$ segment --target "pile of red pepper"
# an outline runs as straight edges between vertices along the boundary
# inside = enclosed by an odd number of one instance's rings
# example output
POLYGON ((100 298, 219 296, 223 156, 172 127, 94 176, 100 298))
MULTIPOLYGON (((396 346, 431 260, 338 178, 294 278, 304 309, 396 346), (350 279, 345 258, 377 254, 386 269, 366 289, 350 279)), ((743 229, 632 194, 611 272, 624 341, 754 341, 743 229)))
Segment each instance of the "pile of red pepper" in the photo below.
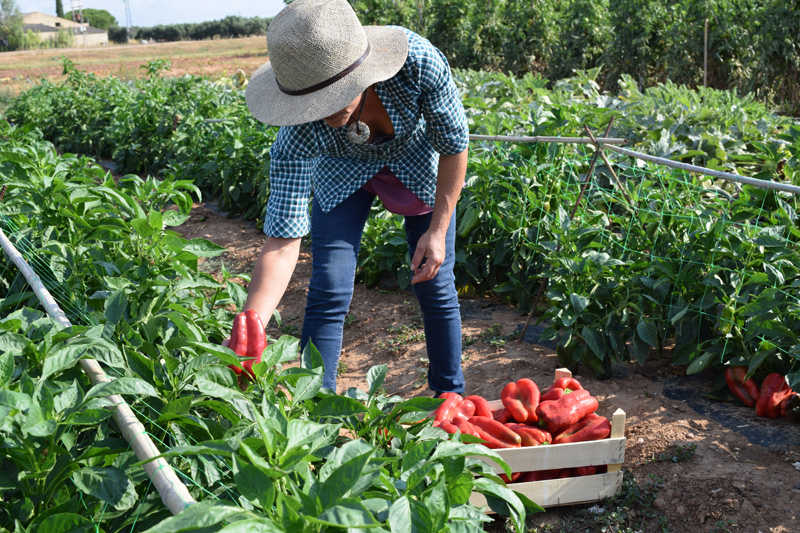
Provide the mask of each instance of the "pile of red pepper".
MULTIPOLYGON (((540 394, 539 388, 533 380, 524 378, 506 384, 501 391, 502 408, 493 411, 487 400, 478 395, 462 396, 455 393, 444 393, 440 396, 445 400, 434 413, 434 425, 451 434, 458 432, 478 437, 489 448, 507 448, 597 440, 607 438, 611 431, 610 420, 595 413, 599 405, 597 400, 573 377, 562 377, 555 380, 549 389, 540 394)), ((602 467, 586 467, 514 473, 509 481, 532 481, 599 473, 602 467)))
POLYGON ((726 382, 731 393, 745 405, 749 407, 755 407, 756 414, 763 417, 774 418, 789 416, 798 417, 800 413, 800 395, 790 388, 785 377, 778 373, 771 373, 766 376, 759 387, 753 378, 747 378, 747 367, 741 366, 730 366, 725 371, 726 382))

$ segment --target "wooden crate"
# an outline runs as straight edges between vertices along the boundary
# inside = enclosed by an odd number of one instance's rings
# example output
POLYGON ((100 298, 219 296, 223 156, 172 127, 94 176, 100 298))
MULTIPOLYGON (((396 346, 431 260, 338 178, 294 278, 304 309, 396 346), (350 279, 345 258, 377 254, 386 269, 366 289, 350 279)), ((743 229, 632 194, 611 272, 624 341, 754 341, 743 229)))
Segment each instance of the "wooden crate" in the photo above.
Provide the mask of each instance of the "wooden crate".
MULTIPOLYGON (((521 483, 509 483, 508 487, 523 494, 544 508, 595 502, 616 495, 622 487, 622 474, 621 467, 624 460, 626 440, 624 434, 626 414, 622 409, 618 409, 611 415, 611 437, 602 440, 527 447, 497 449, 495 450, 509 466, 513 472, 521 472, 586 466, 607 465, 607 473, 521 483)), ((471 503, 480 507, 486 506, 486 500, 481 493, 473 493, 470 499, 471 503)), ((568 369, 556 369, 555 377, 572 376, 568 369)), ((503 407, 500 400, 489 402, 493 410, 503 407)), ((486 458, 480 458, 494 467, 495 471, 503 472, 494 462, 486 458)))

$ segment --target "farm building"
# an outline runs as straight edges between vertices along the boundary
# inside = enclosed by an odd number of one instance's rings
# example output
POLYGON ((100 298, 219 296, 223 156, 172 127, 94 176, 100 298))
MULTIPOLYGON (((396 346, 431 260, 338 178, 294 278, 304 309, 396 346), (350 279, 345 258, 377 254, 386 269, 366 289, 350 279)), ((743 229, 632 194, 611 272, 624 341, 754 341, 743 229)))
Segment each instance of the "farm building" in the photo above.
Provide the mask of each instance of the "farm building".
POLYGON ((83 47, 104 46, 108 44, 108 31, 92 27, 87 24, 38 12, 23 13, 23 28, 26 32, 30 30, 42 41, 49 41, 55 39, 59 31, 68 30, 74 34, 74 46, 83 47))

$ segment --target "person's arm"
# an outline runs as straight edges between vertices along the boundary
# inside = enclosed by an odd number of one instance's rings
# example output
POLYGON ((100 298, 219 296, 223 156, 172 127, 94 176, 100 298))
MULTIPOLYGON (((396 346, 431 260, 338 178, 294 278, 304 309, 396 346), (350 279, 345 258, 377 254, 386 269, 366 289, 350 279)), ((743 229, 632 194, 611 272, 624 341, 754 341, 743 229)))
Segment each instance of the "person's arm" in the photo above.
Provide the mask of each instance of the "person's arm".
POLYGON ((286 290, 298 260, 301 240, 300 238, 284 238, 268 237, 261 250, 260 255, 252 272, 251 281, 248 287, 248 296, 243 310, 254 309, 259 314, 265 327, 272 316, 286 290))
POLYGON ((464 184, 468 155, 468 150, 466 149, 460 153, 451 155, 441 155, 439 161, 435 202, 430 225, 428 229, 419 239, 411 264, 413 275, 411 282, 413 284, 430 280, 435 277, 445 258, 446 249, 445 245, 446 233, 454 210, 464 184))

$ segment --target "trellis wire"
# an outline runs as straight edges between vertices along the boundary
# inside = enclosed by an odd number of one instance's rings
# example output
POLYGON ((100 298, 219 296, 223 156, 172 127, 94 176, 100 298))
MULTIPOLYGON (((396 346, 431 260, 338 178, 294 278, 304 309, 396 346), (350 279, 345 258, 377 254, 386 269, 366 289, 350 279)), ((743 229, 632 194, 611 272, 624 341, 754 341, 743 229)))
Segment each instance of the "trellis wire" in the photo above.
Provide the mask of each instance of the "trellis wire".
MULTIPOLYGON (((147 461, 143 467, 159 494, 163 503, 173 514, 177 514, 195 501, 184 484, 180 481, 174 471, 164 458, 153 459, 161 454, 148 435, 144 427, 137 419, 130 407, 120 395, 107 396, 114 407, 113 417, 124 438, 129 444, 140 461, 147 461)), ((0 244, 9 260, 14 263, 25 278, 50 318, 64 327, 70 327, 71 323, 35 272, 6 236, 4 231, 0 227, 0 244)), ((97 361, 92 359, 81 359, 79 363, 94 385, 111 381, 97 361)))

